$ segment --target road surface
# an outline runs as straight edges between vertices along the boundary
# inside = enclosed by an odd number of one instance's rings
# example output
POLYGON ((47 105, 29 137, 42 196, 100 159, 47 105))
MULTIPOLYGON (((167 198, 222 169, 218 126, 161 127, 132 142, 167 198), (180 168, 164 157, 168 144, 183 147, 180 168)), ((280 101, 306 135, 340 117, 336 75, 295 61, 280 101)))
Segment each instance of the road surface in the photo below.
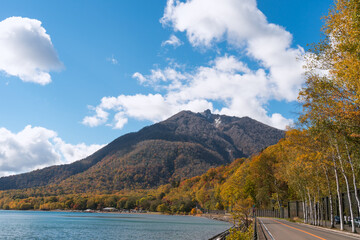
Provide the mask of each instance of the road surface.
POLYGON ((324 229, 315 228, 310 226, 289 222, 284 220, 267 218, 257 218, 265 227, 263 227, 268 239, 273 240, 349 240, 360 239, 360 235, 358 236, 352 236, 344 234, 340 232, 335 232, 324 229))

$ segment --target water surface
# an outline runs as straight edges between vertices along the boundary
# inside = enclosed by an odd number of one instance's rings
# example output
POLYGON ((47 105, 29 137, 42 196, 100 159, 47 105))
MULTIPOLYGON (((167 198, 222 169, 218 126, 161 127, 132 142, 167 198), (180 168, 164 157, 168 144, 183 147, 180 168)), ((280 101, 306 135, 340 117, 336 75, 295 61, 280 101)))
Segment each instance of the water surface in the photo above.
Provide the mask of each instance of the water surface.
POLYGON ((223 222, 208 219, 189 216, 175 216, 144 214, 122 214, 100 213, 47 212, 35 211, 0 211, 0 239, 119 239, 124 240, 128 239, 135 240, 139 239, 152 240, 167 239, 165 240, 185 239, 207 239, 229 228, 230 224, 223 222))

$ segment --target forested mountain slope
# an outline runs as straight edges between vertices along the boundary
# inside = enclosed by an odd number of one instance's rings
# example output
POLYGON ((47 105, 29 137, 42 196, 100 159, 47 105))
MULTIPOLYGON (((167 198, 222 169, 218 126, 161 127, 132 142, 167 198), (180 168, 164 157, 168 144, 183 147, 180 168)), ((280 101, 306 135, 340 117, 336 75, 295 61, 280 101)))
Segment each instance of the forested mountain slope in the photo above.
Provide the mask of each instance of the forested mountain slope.
POLYGON ((275 144, 284 136, 284 132, 266 125, 247 117, 239 118, 213 114, 208 110, 202 113, 195 113, 188 111, 183 111, 162 122, 146 127, 135 133, 131 133, 120 137, 87 158, 70 164, 50 167, 23 174, 0 178, 0 190, 11 189, 17 189, 57 184, 66 191, 85 192, 91 190, 117 190, 125 188, 144 188, 155 187, 175 179, 181 179, 196 176, 204 173, 210 168, 232 162, 235 158, 247 157, 260 151, 268 146, 275 144))

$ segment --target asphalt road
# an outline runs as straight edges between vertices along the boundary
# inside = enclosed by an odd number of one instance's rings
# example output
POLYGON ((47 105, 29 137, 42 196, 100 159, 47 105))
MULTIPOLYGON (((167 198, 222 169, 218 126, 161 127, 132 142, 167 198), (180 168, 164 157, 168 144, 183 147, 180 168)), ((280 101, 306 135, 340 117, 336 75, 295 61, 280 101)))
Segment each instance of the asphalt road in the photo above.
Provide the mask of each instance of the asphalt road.
POLYGON ((266 232, 268 239, 273 240, 334 240, 349 240, 360 239, 360 235, 358 236, 351 236, 344 234, 340 232, 335 232, 324 229, 320 229, 309 226, 304 225, 290 222, 283 220, 267 218, 258 218, 260 222, 262 222, 265 227, 264 231, 266 232), (269 236, 271 234, 272 238, 269 236))

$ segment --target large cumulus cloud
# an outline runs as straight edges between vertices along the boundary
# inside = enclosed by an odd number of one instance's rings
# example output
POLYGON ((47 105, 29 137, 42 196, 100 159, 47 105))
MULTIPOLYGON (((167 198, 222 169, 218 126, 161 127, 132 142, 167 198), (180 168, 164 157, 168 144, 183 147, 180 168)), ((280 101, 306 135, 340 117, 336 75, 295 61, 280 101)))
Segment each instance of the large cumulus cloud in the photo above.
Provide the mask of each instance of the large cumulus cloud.
POLYGON ((70 163, 74 161, 82 159, 100 149, 104 145, 87 145, 83 143, 75 145, 65 143, 62 139, 58 137, 56 132, 42 127, 33 127, 29 125, 16 134, 5 128, 0 128, 0 176, 21 173, 56 164, 61 164, 70 163))
POLYGON ((49 72, 53 70, 60 70, 63 66, 58 57, 53 45, 50 37, 42 26, 42 24, 39 20, 20 17, 10 17, 0 22, 0 71, 2 71, 9 75, 18 77, 25 82, 31 82, 43 85, 50 83, 51 79, 49 72))

